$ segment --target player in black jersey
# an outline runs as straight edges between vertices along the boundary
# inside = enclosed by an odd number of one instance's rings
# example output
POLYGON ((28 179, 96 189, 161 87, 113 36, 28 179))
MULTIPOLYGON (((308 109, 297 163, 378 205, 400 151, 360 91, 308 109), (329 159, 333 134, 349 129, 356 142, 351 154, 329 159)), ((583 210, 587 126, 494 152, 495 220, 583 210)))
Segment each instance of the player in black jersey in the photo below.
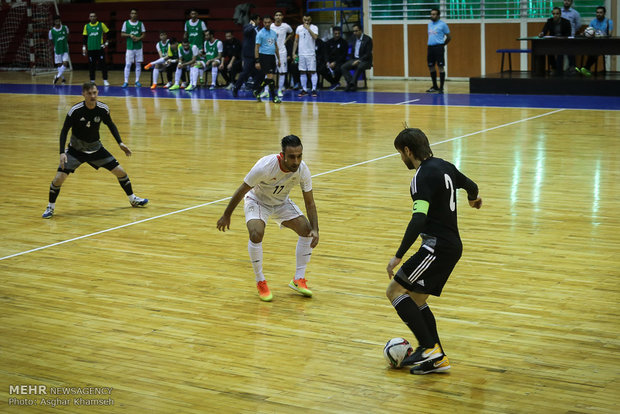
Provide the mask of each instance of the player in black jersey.
POLYGON ((400 317, 417 338, 419 345, 415 352, 404 360, 402 365, 414 365, 411 369, 411 374, 422 374, 445 371, 451 367, 439 340, 434 316, 426 302, 429 295, 439 296, 449 276, 461 256, 462 246, 457 224, 456 199, 456 190, 461 187, 467 191, 470 206, 479 209, 482 204, 477 185, 458 170, 453 164, 433 156, 427 137, 421 130, 414 128, 406 128, 395 138, 394 145, 406 167, 417 170, 411 183, 410 191, 413 202, 413 213, 398 251, 387 266, 388 277, 392 279, 387 289, 386 294, 400 317), (393 270, 401 261, 404 255, 416 240, 419 234, 422 240, 420 249, 404 263, 394 277, 393 270))
POLYGON ((47 219, 52 217, 54 213, 55 203, 62 185, 70 173, 73 173, 84 161, 96 169, 104 167, 117 177, 121 186, 129 198, 130 204, 134 207, 146 206, 148 199, 143 199, 133 194, 131 183, 125 171, 119 164, 115 157, 104 148, 100 140, 99 131, 101 122, 106 124, 122 150, 127 156, 131 156, 131 151, 122 141, 117 128, 111 119, 108 106, 98 100, 98 91, 95 83, 85 83, 82 87, 82 94, 86 100, 73 106, 68 113, 60 134, 60 163, 57 173, 50 186, 49 195, 49 204, 42 216, 47 219), (69 146, 65 149, 66 142, 69 129, 72 130, 69 146))

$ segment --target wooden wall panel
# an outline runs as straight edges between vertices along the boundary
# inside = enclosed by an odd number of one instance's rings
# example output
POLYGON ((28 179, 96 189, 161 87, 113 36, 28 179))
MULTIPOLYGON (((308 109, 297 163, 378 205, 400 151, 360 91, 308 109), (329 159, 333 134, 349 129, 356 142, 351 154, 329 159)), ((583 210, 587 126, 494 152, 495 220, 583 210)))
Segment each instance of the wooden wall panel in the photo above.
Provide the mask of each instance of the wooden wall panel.
MULTIPOLYGON (((520 49, 520 42, 516 40, 519 36, 520 30, 520 23, 492 23, 490 24, 485 24, 485 56, 486 74, 495 73, 500 72, 501 58, 501 54, 496 52, 497 49, 520 49)), ((513 54, 512 58, 513 70, 520 70, 520 54, 513 54)), ((506 55, 504 67, 507 71, 508 68, 508 58, 506 55)))
POLYGON ((460 24, 451 23, 449 28, 453 39, 447 48, 447 53, 448 57, 447 66, 448 77, 466 77, 479 76, 481 72, 480 55, 481 51, 480 44, 480 33, 481 31, 479 23, 458 23, 460 24))
POLYGON ((373 36, 373 55, 374 75, 379 76, 404 76, 404 52, 403 25, 374 25, 372 30, 373 36))
POLYGON ((409 58, 408 63, 409 76, 429 76, 429 73, 426 61, 427 51, 427 43, 428 39, 427 30, 427 25, 418 24, 414 25, 410 24, 408 27, 408 54, 409 58))
MULTIPOLYGON (((527 37, 531 37, 536 36, 541 32, 543 27, 545 23, 543 22, 530 22, 528 23, 527 24, 527 37)), ((528 54, 527 68, 530 70, 532 66, 531 61, 531 54, 528 54)), ((528 42, 527 48, 531 48, 531 42, 528 42)))

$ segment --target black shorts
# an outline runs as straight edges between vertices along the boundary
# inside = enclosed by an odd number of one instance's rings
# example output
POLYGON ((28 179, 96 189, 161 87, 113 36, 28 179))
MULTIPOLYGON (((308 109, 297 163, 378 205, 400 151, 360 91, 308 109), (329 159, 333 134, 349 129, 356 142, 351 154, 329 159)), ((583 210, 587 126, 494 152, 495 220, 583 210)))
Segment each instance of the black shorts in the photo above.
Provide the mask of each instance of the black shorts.
POLYGON ((439 67, 443 67, 445 64, 444 58, 445 50, 445 45, 434 45, 432 46, 428 46, 427 54, 427 58, 428 66, 431 67, 435 65, 436 62, 439 67))
POLYGON ((92 167, 96 169, 102 167, 110 171, 117 167, 119 164, 115 157, 103 147, 93 153, 86 153, 76 150, 70 146, 66 149, 67 161, 64 166, 64 168, 58 167, 58 171, 68 174, 73 173, 81 164, 86 162, 92 167))
POLYGON ((259 62, 261 67, 261 71, 265 74, 272 74, 276 72, 276 59, 275 55, 273 55, 259 54, 259 62))
POLYGON ((439 245, 436 239, 425 237, 419 250, 403 264, 393 279, 406 289, 414 292, 439 296, 452 271, 460 258, 462 253, 462 247, 444 246, 439 245))

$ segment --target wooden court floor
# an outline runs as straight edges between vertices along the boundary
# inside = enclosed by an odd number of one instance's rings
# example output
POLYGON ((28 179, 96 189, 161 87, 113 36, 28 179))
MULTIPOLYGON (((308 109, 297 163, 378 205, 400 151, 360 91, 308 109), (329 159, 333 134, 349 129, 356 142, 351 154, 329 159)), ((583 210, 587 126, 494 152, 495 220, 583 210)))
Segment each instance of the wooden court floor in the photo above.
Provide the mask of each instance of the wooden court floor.
MULTIPOLYGON (((58 134, 67 111, 79 96, 4 95, 0 104, 0 412, 247 413, 479 413, 614 413, 620 403, 620 343, 619 339, 620 215, 620 113, 609 111, 311 103, 260 104, 247 101, 102 97, 134 155, 126 159, 103 127, 102 140, 128 172, 137 195, 152 200, 146 209, 132 209, 112 174, 83 166, 63 185, 53 220, 40 219, 58 160, 58 134), (399 336, 415 340, 385 297, 387 263, 397 249, 411 213, 409 185, 412 175, 401 162, 392 144, 404 121, 427 132, 436 156, 450 160, 480 185, 483 209, 469 209, 464 192, 458 198, 464 255, 440 297, 429 300, 453 369, 447 374, 420 376, 386 368, 381 349, 388 339, 399 336), (321 232, 306 274, 315 297, 305 299, 286 287, 294 272, 296 235, 270 222, 264 239, 265 273, 275 298, 272 303, 259 302, 247 253, 247 238, 241 206, 235 211, 230 232, 220 234, 215 225, 232 193, 258 158, 278 151, 281 136, 299 134, 304 144, 304 157, 312 173, 321 232), (110 395, 50 394, 55 387, 107 387, 110 395), (48 394, 15 394, 16 385, 45 385, 48 394), (76 397, 114 403, 107 406, 79 406, 76 397), (37 406, 16 406, 11 399, 32 401, 37 406)), ((290 195, 303 208, 299 189, 290 195)))

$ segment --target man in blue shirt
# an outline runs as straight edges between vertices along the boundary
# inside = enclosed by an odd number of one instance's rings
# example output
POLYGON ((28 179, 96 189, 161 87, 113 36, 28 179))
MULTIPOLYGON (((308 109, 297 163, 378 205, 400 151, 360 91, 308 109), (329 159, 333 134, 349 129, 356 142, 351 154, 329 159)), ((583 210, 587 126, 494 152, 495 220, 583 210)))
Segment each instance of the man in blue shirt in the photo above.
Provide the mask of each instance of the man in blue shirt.
POLYGON ((250 74, 255 80, 259 73, 255 67, 254 47, 257 33, 258 33, 258 24, 260 20, 260 16, 255 14, 250 17, 250 22, 243 27, 243 38, 242 51, 243 71, 239 76, 233 88, 232 93, 234 97, 238 97, 238 92, 244 82, 248 79, 250 74))
MULTIPOLYGON (((603 5, 596 8, 596 17, 590 23, 590 27, 594 28, 596 37, 607 37, 612 35, 613 29, 613 21, 605 17, 606 9, 603 5)), ((591 76, 590 67, 595 63, 599 56, 590 55, 587 60, 585 66, 577 70, 586 76, 591 76)))
POLYGON ((280 57, 277 42, 277 33, 271 29, 272 20, 271 16, 263 16, 263 29, 260 30, 256 37, 254 54, 255 60, 255 65, 256 69, 264 74, 264 78, 261 84, 254 91, 254 95, 260 103, 260 91, 266 86, 268 86, 269 92, 269 96, 271 96, 274 103, 282 102, 275 92, 275 74, 280 64, 280 57))
MULTIPOLYGON (((573 4, 573 0, 563 0, 563 4, 564 6, 561 11, 561 17, 569 21, 571 25, 571 36, 575 36, 575 35, 581 26, 581 18, 579 13, 575 9, 571 7, 573 4)), ((568 63, 569 67, 568 70, 574 73, 576 66, 576 60, 575 55, 568 55, 568 63)))
POLYGON ((613 21, 605 17, 606 12, 606 8, 603 6, 598 6, 596 10, 596 16, 590 23, 590 27, 593 27, 595 30, 595 37, 608 37, 612 35, 613 29, 613 21))
POLYGON ((433 85, 425 92, 432 93, 443 93, 443 88, 445 80, 445 63, 444 59, 445 51, 445 47, 451 40, 450 32, 447 24, 440 20, 440 10, 436 8, 432 8, 430 16, 431 20, 428 24, 428 43, 427 60, 433 85), (435 64, 438 66, 440 74, 440 84, 438 88, 437 84, 437 76, 435 64))

